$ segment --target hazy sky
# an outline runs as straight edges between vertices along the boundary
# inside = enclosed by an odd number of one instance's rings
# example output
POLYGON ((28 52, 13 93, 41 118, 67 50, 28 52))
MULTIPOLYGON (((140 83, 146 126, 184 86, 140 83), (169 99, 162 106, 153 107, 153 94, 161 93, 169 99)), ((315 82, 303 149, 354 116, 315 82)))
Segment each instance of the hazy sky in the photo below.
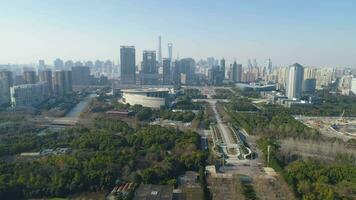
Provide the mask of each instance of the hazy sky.
POLYGON ((51 64, 55 58, 79 60, 111 59, 117 61, 119 57, 120 45, 136 45, 137 60, 141 60, 142 50, 150 49, 156 50, 158 46, 158 35, 162 35, 163 57, 167 56, 167 43, 172 42, 174 46, 174 57, 192 57, 196 60, 210 56, 217 58, 225 57, 229 63, 235 58, 241 63, 246 64, 248 58, 257 58, 260 64, 270 57, 275 65, 287 65, 297 62, 307 65, 328 66, 356 66, 356 0, 215 0, 211 1, 205 0, 90 0, 0 0, 0 64, 37 62, 40 58, 51 64))

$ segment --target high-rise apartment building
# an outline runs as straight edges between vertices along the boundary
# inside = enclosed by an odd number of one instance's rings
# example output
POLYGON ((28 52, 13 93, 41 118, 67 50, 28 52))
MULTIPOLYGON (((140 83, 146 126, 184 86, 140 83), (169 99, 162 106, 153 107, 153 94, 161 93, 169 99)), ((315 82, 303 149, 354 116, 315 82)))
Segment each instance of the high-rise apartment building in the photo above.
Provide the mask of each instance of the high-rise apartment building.
POLYGON ((43 60, 39 60, 38 63, 38 70, 44 70, 46 68, 45 61, 43 60))
POLYGON ((14 107, 19 107, 36 106, 40 104, 49 97, 49 96, 46 83, 42 82, 38 82, 40 83, 32 84, 25 84, 11 87, 11 105, 14 107))
POLYGON ((25 84, 35 84, 37 81, 36 72, 34 71, 24 71, 23 76, 25 84))
POLYGON ((72 84, 78 86, 88 86, 90 83, 90 68, 86 66, 74 66, 76 67, 72 67, 72 84))
POLYGON ((57 58, 54 62, 54 69, 57 70, 62 70, 64 66, 64 62, 59 58, 57 58))
POLYGON ((289 67, 288 82, 286 90, 286 96, 290 99, 296 98, 300 98, 302 93, 302 89, 303 73, 303 66, 297 63, 295 63, 289 67))
POLYGON ((71 60, 69 60, 65 62, 64 66, 65 70, 69 70, 74 66, 74 62, 71 60))
POLYGON ((54 94, 57 96, 62 96, 68 93, 71 93, 72 91, 72 75, 71 71, 57 70, 59 71, 55 71, 54 76, 53 82, 53 86, 54 94))
POLYGON ((135 47, 133 46, 121 46, 120 51, 120 56, 121 70, 120 68, 121 74, 121 83, 124 84, 136 84, 136 71, 135 52, 135 47))
POLYGON ((158 81, 159 77, 157 64, 156 57, 156 52, 154 51, 143 51, 143 58, 141 72, 141 84, 144 85, 154 85, 158 84, 158 81))
POLYGON ((39 71, 39 81, 45 83, 47 88, 48 93, 51 97, 53 95, 53 91, 52 76, 52 71, 48 69, 47 70, 43 70, 39 71))

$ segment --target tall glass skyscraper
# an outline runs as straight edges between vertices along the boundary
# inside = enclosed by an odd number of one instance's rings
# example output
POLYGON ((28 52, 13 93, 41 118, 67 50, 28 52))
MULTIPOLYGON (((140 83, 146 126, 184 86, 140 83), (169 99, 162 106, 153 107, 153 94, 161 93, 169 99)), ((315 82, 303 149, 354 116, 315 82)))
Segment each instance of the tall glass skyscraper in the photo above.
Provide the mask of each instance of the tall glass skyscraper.
POLYGON ((154 85, 158 84, 158 81, 159 77, 157 64, 156 57, 156 51, 143 51, 143 57, 141 73, 141 84, 146 85, 154 85))
POLYGON ((294 64, 289 67, 289 68, 287 89, 286 94, 289 99, 298 98, 300 98, 302 93, 302 85, 303 77, 304 73, 303 66, 297 63, 294 64))
POLYGON ((135 52, 135 47, 133 46, 121 46, 120 50, 121 74, 121 83, 124 84, 136 84, 136 71, 135 52))

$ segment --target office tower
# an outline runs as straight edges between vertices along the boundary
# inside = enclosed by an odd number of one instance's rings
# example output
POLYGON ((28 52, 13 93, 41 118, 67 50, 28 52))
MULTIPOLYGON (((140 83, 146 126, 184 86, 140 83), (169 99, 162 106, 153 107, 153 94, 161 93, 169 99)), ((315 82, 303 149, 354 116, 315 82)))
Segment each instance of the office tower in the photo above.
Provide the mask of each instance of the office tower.
POLYGON ((225 58, 221 59, 220 64, 221 75, 223 80, 225 79, 226 68, 225 67, 225 59, 223 59, 225 58))
POLYGON ((37 81, 36 72, 34 71, 24 71, 23 76, 25 84, 35 84, 37 81))
POLYGON ((271 74, 273 70, 272 66, 272 62, 270 58, 267 60, 267 74, 271 74))
POLYGON ((222 85, 223 81, 222 76, 223 78, 221 68, 219 65, 217 65, 213 66, 210 70, 209 68, 209 80, 210 84, 215 85, 222 85))
POLYGON ((13 85, 13 80, 12 73, 11 71, 3 70, 5 71, 0 71, 0 105, 5 104, 11 103, 10 102, 11 97, 10 93, 10 89, 13 85))
POLYGON ((104 72, 107 73, 112 73, 113 71, 113 62, 109 60, 106 60, 104 64, 104 72))
POLYGON ((43 70, 39 71, 39 81, 45 83, 47 88, 47 91, 50 97, 51 96, 53 95, 53 91, 52 76, 52 71, 50 70, 43 70))
POLYGON ((164 60, 163 58, 163 84, 168 85, 169 83, 170 85, 172 81, 171 78, 171 60, 169 58, 165 58, 164 60))
POLYGON ((232 80, 234 83, 238 83, 242 81, 242 66, 241 64, 237 64, 235 60, 232 67, 232 80))
POLYGON ((54 94, 57 96, 63 96, 68 93, 71 93, 72 91, 72 75, 71 71, 57 70, 59 71, 55 71, 54 76, 53 84, 54 94))
POLYGON ((291 99, 296 98, 300 98, 301 96, 302 90, 303 72, 303 66, 297 63, 295 63, 289 67, 289 72, 288 77, 287 88, 286 93, 288 98, 291 99))
POLYGON ((84 66, 82 62, 80 61, 76 61, 74 64, 74 66, 84 66))
POLYGON ((149 51, 145 50, 147 51, 143 51, 143 58, 141 72, 141 84, 144 85, 154 85, 158 84, 158 77, 159 79, 157 63, 156 58, 156 52, 154 51, 149 51))
POLYGON ((72 78, 73 76, 72 84, 78 86, 88 86, 90 83, 90 71, 89 67, 85 66, 74 66, 76 67, 72 67, 72 78))
POLYGON ((253 68, 258 68, 258 64, 256 59, 253 59, 253 68))
POLYGON ((180 80, 181 78, 180 83, 183 84, 187 85, 188 84, 193 84, 195 81, 195 63, 194 59, 190 58, 185 58, 180 60, 180 80))
POLYGON ((215 65, 215 61, 214 57, 208 57, 207 60, 207 64, 209 68, 211 68, 215 65))
POLYGON ((173 64, 172 69, 173 73, 172 71, 172 82, 175 84, 173 85, 178 85, 182 84, 180 82, 180 72, 181 64, 180 60, 176 60, 171 64, 173 64))
POLYGON ((162 64, 162 55, 161 40, 161 36, 159 36, 158 39, 158 62, 161 67, 162 64))
POLYGON ((171 61, 172 63, 173 59, 173 44, 172 43, 168 43, 168 57, 171 61))
POLYGON ((96 60, 94 64, 95 70, 99 72, 101 72, 104 64, 103 61, 97 60, 96 60))
POLYGON ((310 94, 314 94, 315 93, 316 85, 316 79, 312 78, 308 79, 304 79, 302 82, 302 92, 310 94))
POLYGON ((253 68, 253 66, 251 60, 252 59, 248 59, 248 65, 247 63, 248 67, 248 71, 251 72, 252 72, 253 68))
POLYGON ((40 104, 49 97, 49 96, 46 83, 42 82, 38 82, 40 83, 32 84, 25 84, 11 87, 10 92, 11 90, 11 105, 14 107, 38 106, 40 104))
POLYGON ((63 61, 59 58, 57 58, 54 62, 54 67, 56 70, 60 70, 63 69, 64 65, 63 61))
POLYGON ((135 47, 133 46, 121 46, 120 50, 120 54, 121 70, 120 68, 121 76, 121 83, 124 84, 136 84, 136 71, 135 52, 135 47))
POLYGON ((46 68, 45 63, 45 61, 43 60, 39 60, 38 63, 38 70, 44 70, 46 68))
POLYGON ((74 62, 71 60, 69 60, 65 62, 64 66, 65 70, 69 70, 74 66, 74 62))

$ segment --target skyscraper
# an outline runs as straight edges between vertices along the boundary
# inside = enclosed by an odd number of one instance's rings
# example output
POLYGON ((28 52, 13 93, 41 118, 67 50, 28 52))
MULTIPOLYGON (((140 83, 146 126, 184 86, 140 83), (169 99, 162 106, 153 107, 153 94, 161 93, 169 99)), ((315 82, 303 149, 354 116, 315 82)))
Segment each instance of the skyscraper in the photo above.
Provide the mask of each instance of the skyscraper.
POLYGON ((30 107, 34 106, 38 106, 40 104, 49 97, 48 92, 46 85, 46 83, 42 82, 34 84, 27 84, 19 85, 11 87, 10 92, 11 90, 11 104, 13 107, 22 106, 20 107, 25 106, 25 107, 30 106, 30 107))
POLYGON ((64 94, 67 94, 72 92, 72 85, 73 87, 72 79, 73 81, 72 75, 72 71, 68 70, 65 70, 64 73, 64 94))
POLYGON ((267 74, 271 74, 273 70, 272 66, 272 62, 270 58, 267 60, 267 74))
POLYGON ((53 86, 54 92, 56 96, 62 96, 68 93, 71 93, 72 91, 72 75, 71 71, 57 70, 59 71, 55 71, 54 75, 54 79, 53 86))
POLYGON ((286 93, 288 98, 291 99, 296 98, 300 98, 301 96, 302 90, 303 72, 303 66, 297 63, 294 64, 289 67, 289 68, 287 87, 286 93))
POLYGON ((163 58, 163 84, 168 85, 169 83, 170 85, 172 81, 171 78, 171 60, 169 58, 165 58, 164 60, 163 58))
POLYGON ((220 63, 220 67, 221 75, 223 77, 221 77, 223 81, 225 78, 226 69, 225 66, 225 59, 223 59, 225 58, 221 59, 220 63))
POLYGON ((195 62, 193 58, 185 58, 180 60, 180 74, 181 84, 193 84, 195 80, 195 62))
POLYGON ((5 71, 0 71, 0 104, 6 104, 10 103, 11 96, 10 93, 10 89, 13 85, 13 80, 12 73, 11 71, 3 70, 5 71))
POLYGON ((38 63, 38 70, 44 70, 46 68, 45 63, 45 61, 43 60, 39 60, 38 63))
POLYGON ((37 81, 36 73, 37 72, 33 71, 27 70, 29 71, 24 71, 24 74, 23 75, 25 84, 35 84, 37 81))
POLYGON ((67 70, 69 70, 74 66, 74 62, 71 60, 67 60, 69 61, 66 61, 64 65, 66 65, 63 67, 67 70))
POLYGON ((73 85, 82 86, 86 86, 90 84, 90 71, 89 67, 85 66, 74 66, 76 67, 72 67, 72 78, 73 76, 72 83, 73 85))
POLYGON ((143 51, 143 57, 141 73, 141 84, 146 85, 154 85, 158 84, 158 77, 159 79, 157 63, 156 58, 156 51, 149 51, 145 50, 147 51, 143 51))
POLYGON ((161 67, 162 64, 162 55, 161 40, 161 36, 159 36, 158 39, 158 62, 161 67))
POLYGON ((53 91, 52 76, 52 71, 47 69, 48 70, 41 70, 39 73, 39 81, 42 82, 46 83, 46 87, 49 95, 51 96, 53 95, 53 91))
POLYGON ((135 47, 133 46, 121 46, 120 50, 121 74, 121 83, 124 84, 136 84, 136 72, 135 53, 135 47))
POLYGON ((168 43, 168 57, 171 61, 172 63, 173 59, 173 44, 172 43, 168 43))
POLYGON ((62 70, 64 66, 64 65, 63 61, 59 58, 57 58, 54 62, 54 68, 57 70, 62 70))
POLYGON ((238 83, 242 81, 242 66, 241 64, 237 64, 235 60, 232 67, 232 80, 234 83, 238 83))

